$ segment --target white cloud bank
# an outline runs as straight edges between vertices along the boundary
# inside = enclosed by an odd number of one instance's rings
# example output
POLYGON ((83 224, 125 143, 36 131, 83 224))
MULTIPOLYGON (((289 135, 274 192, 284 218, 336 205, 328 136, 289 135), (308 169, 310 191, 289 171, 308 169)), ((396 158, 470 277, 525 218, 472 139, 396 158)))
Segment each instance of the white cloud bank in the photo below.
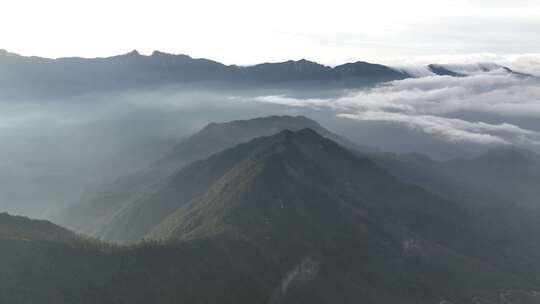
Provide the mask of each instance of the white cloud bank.
POLYGON ((486 63, 489 65, 496 64, 510 68, 518 72, 526 73, 540 77, 540 53, 531 53, 509 54, 504 55, 492 53, 469 53, 471 54, 447 55, 442 54, 438 55, 429 55, 413 56, 390 58, 380 58, 378 62, 398 68, 403 68, 407 70, 416 71, 421 76, 428 76, 425 67, 430 64, 434 63, 448 65, 477 65, 480 63, 486 63))
POLYGON ((385 122, 399 125, 453 142, 469 142, 483 144, 505 144, 536 145, 540 144, 540 122, 533 128, 526 128, 510 122, 522 119, 540 119, 540 83, 538 79, 517 77, 507 74, 482 74, 462 78, 443 76, 436 76, 396 81, 368 90, 364 90, 342 97, 330 99, 297 99, 284 96, 262 96, 255 99, 260 102, 272 103, 296 107, 329 108, 336 112, 339 117, 367 121, 385 122), (486 116, 498 118, 496 122, 483 120, 486 116))

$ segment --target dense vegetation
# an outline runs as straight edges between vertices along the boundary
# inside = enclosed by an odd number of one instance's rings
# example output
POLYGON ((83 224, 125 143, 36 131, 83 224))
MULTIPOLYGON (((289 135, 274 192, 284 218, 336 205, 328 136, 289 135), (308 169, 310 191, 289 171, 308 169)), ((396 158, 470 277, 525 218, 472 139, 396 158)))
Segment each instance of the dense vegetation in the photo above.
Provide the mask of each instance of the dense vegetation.
MULTIPOLYGON (((534 292, 540 284, 540 243, 536 235, 526 231, 539 231, 539 221, 516 206, 512 214, 520 218, 506 221, 500 212, 491 211, 482 216, 477 210, 401 182, 368 158, 357 155, 310 129, 294 131, 284 131, 273 136, 259 138, 216 154, 192 164, 170 177, 167 197, 180 198, 185 195, 182 201, 156 199, 149 205, 163 213, 164 219, 156 223, 143 243, 129 246, 114 246, 78 237, 50 223, 41 223, 52 231, 62 231, 73 237, 44 239, 36 232, 32 220, 19 220, 15 226, 10 216, 3 215, 4 228, 0 240, 0 303, 345 303, 442 303, 534 303, 539 300, 534 292), (9 233, 32 231, 23 238, 13 238, 9 233), (197 193, 185 194, 198 185, 197 193)), ((152 214, 150 206, 137 214, 152 214)))
MULTIPOLYGON (((107 184, 80 203, 53 218, 54 221, 73 230, 109 241, 126 242, 138 240, 180 205, 205 191, 215 179, 219 177, 235 163, 224 162, 213 167, 201 168, 205 164, 193 164, 188 168, 182 169, 188 164, 258 137, 272 135, 284 130, 296 130, 310 128, 322 135, 348 147, 358 147, 342 137, 327 130, 316 122, 303 116, 268 116, 248 120, 223 123, 212 123, 176 146, 172 151, 149 167, 122 178, 111 184, 107 184)), ((243 156, 239 155, 232 157, 236 159, 243 156)))

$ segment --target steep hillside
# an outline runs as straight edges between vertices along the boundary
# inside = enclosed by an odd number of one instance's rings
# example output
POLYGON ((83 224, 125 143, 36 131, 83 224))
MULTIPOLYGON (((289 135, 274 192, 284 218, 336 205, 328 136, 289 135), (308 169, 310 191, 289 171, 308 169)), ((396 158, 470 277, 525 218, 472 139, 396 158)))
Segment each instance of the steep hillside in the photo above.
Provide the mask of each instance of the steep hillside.
MULTIPOLYGON (((436 297, 451 298, 471 287, 468 292, 502 284, 512 285, 522 280, 514 277, 522 268, 499 263, 509 248, 505 239, 494 234, 457 204, 447 202, 420 189, 401 184, 368 160, 358 158, 334 143, 326 140, 309 130, 294 132, 283 132, 275 136, 250 142, 215 156, 224 159, 250 151, 249 156, 212 185, 208 191, 178 209, 150 233, 149 238, 190 240, 212 238, 223 235, 247 241, 284 268, 296 273, 295 266, 306 271, 301 277, 298 289, 286 294, 275 293, 272 298, 285 302, 301 299, 322 303, 334 301, 348 302, 362 297, 366 302, 393 301, 409 302, 408 297, 417 297, 417 301, 436 301, 436 297), (389 277, 387 262, 406 272, 403 276, 389 277), (449 281, 449 277, 467 278, 467 282, 449 281), (401 289, 405 286, 417 286, 418 290, 401 289), (416 264, 410 268, 412 256, 416 264)), ((526 254, 539 255, 537 249, 526 254)))
POLYGON ((66 229, 44 220, 33 220, 25 217, 17 216, 12 216, 6 213, 0 213, 0 239, 7 239, 31 241, 39 242, 43 241, 58 242, 70 242, 76 240, 77 236, 72 232, 66 229))
MULTIPOLYGON (((487 203, 495 201, 505 201, 536 213, 540 212, 540 190, 537 186, 540 176, 540 156, 533 152, 513 147, 502 147, 490 151, 478 157, 471 159, 459 159, 441 162, 432 160, 426 157, 416 156, 402 156, 387 154, 371 155, 377 162, 402 180, 419 185, 429 190, 446 196, 451 195, 455 201, 472 200, 487 203)), ((509 208, 510 211, 516 208, 509 208)))
MULTIPOLYGON (((172 187, 178 184, 173 181, 173 175, 192 162, 207 157, 212 154, 257 137, 271 135, 284 130, 299 130, 305 128, 311 128, 320 134, 353 149, 368 149, 356 145, 346 139, 327 130, 315 121, 302 116, 269 116, 252 119, 209 124, 200 131, 179 144, 168 154, 151 166, 134 174, 122 178, 111 184, 107 184, 78 204, 53 217, 53 220, 73 230, 109 240, 122 241, 138 239, 142 236, 137 229, 129 228, 131 237, 121 237, 124 233, 124 229, 118 229, 114 222, 123 221, 124 216, 143 202, 155 200, 154 193, 163 188, 172 187)), ((166 199, 163 193, 178 192, 180 188, 171 190, 163 190, 160 199, 166 199)), ((195 189, 201 188, 195 185, 192 193, 198 193, 195 189)), ((189 180, 193 177, 189 176, 185 180, 189 180)))
MULTIPOLYGON (((78 246, 55 242, 29 242, 19 239, 0 239, 0 302, 5 303, 210 303, 391 303, 469 303, 525 304, 537 302, 540 283, 540 252, 537 234, 506 230, 507 222, 497 222, 501 227, 493 228, 493 223, 458 203, 443 199, 420 188, 402 183, 369 159, 357 155, 310 129, 302 129, 254 139, 195 162, 171 177, 169 186, 152 194, 170 196, 171 201, 159 199, 136 204, 141 212, 130 213, 128 227, 134 228, 155 210, 166 215, 154 225, 147 222, 147 238, 157 241, 126 247, 105 246, 99 242, 78 246)), ((538 219, 523 214, 515 223, 526 231, 537 231, 540 227, 538 219)), ((21 221, 18 229, 27 229, 28 221, 21 221)))
POLYGON ((257 254, 250 245, 237 241, 223 238, 195 241, 187 243, 153 244, 148 243, 130 247, 117 247, 94 241, 84 240, 66 243, 60 234, 74 235, 66 230, 50 223, 14 217, 2 214, 0 218, 0 303, 13 304, 30 304, 37 303, 50 304, 63 303, 67 304, 126 303, 177 303, 181 302, 196 303, 264 303, 267 296, 271 291, 271 277, 265 281, 260 280, 267 271, 257 259, 257 254), (258 277, 254 277, 253 269, 258 270, 258 277), (230 255, 231 250, 235 250, 234 256, 230 255), (246 263, 252 267, 247 270, 246 263))

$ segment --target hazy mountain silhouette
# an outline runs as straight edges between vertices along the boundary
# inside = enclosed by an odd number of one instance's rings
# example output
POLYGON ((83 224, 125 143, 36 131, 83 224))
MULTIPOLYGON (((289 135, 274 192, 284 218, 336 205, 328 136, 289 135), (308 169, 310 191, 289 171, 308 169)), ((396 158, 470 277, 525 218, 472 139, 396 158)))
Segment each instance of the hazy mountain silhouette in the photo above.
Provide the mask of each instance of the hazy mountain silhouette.
POLYGON ((486 63, 457 64, 430 64, 426 67, 428 71, 436 75, 442 76, 461 77, 485 73, 504 73, 512 75, 518 77, 522 78, 526 78, 535 77, 532 75, 515 71, 505 66, 500 65, 495 63, 491 63, 486 63))
MULTIPOLYGON (((156 199, 154 193, 162 188, 166 188, 174 174, 190 163, 257 137, 271 135, 284 130, 297 130, 308 128, 315 130, 320 134, 354 150, 372 151, 369 147, 359 146, 338 135, 327 130, 315 121, 302 116, 270 116, 252 119, 210 124, 180 143, 169 153, 149 167, 119 179, 113 183, 104 185, 99 189, 90 194, 80 203, 55 216, 53 220, 76 231, 99 237, 107 240, 122 241, 133 241, 142 237, 145 233, 132 228, 127 222, 122 229, 115 224, 126 218, 132 221, 130 213, 133 208, 143 202, 151 202, 156 199), (130 234, 127 238, 123 233, 130 234)), ((197 193, 194 189, 199 189, 199 181, 196 182, 188 172, 186 180, 196 183, 187 187, 197 193)), ((162 194, 159 200, 173 200, 174 196, 167 198, 162 194)))
POLYGON ((428 65, 428 70, 432 72, 437 75, 442 76, 462 77, 465 77, 465 75, 450 70, 442 65, 435 64, 432 64, 428 65))
POLYGON ((369 85, 381 82, 408 78, 407 74, 386 66, 361 62, 351 63, 333 68, 305 60, 258 64, 250 66, 225 65, 208 59, 197 59, 184 55, 176 55, 155 51, 151 56, 144 56, 135 51, 122 55, 104 58, 66 58, 52 59, 36 57, 26 57, 4 51, 0 51, 0 83, 1 97, 21 98, 30 97, 54 97, 101 91, 153 88, 165 86, 197 86, 202 85, 207 88, 227 86, 232 88, 285 87, 324 85, 331 87, 353 87, 369 85))
MULTIPOLYGON (((531 211, 540 212, 540 191, 537 186, 537 182, 540 178, 540 156, 534 152, 515 147, 499 147, 472 159, 458 159, 447 161, 434 161, 426 157, 417 155, 413 156, 400 156, 388 154, 373 155, 379 164, 406 182, 414 183, 442 195, 453 196, 452 200, 459 201, 465 200, 478 203, 480 201, 502 201, 511 202, 531 211)), ((509 210, 516 209, 509 206, 509 210)))
MULTIPOLYGON (((74 57, 53 59, 37 57, 26 57, 0 49, 0 97, 19 98, 36 98, 61 97, 98 92, 115 91, 134 89, 156 89, 164 87, 195 88, 200 89, 225 88, 248 89, 267 88, 281 89, 298 88, 326 89, 359 88, 384 82, 416 77, 404 69, 398 69, 383 65, 359 61, 331 67, 303 59, 272 63, 265 63, 247 66, 227 65, 208 59, 197 59, 183 54, 178 55, 155 51, 149 56, 141 55, 135 50, 126 54, 102 58, 82 58, 74 57)), ((530 75, 514 71, 509 68, 495 64, 455 65, 429 64, 426 68, 428 72, 442 76, 464 77, 469 75, 468 70, 473 73, 501 70, 520 77, 533 77, 530 75)))
POLYGON ((78 238, 73 232, 44 220, 33 220, 25 217, 17 216, 12 216, 6 213, 0 213, 0 238, 30 241, 70 242, 78 238))

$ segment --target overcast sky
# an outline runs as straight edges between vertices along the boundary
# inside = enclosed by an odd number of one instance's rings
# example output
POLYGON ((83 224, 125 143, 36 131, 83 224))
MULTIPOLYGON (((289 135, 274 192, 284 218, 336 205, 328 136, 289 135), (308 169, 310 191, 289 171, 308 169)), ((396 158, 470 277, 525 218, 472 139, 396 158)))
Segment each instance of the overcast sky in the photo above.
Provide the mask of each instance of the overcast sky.
POLYGON ((192 0, 188 1, 148 0, 89 0, 4 0, 0 5, 0 47, 20 54, 50 57, 78 56, 87 57, 109 56, 135 49, 146 55, 156 49, 173 53, 183 53, 198 57, 205 57, 228 63, 244 64, 305 58, 331 64, 354 60, 391 61, 397 58, 431 55, 464 55, 490 53, 498 55, 540 53, 540 1, 536 0, 421 0, 395 1, 391 0, 361 1, 334 0, 330 1, 293 1, 289 0, 257 1, 232 0, 226 1, 192 0))

